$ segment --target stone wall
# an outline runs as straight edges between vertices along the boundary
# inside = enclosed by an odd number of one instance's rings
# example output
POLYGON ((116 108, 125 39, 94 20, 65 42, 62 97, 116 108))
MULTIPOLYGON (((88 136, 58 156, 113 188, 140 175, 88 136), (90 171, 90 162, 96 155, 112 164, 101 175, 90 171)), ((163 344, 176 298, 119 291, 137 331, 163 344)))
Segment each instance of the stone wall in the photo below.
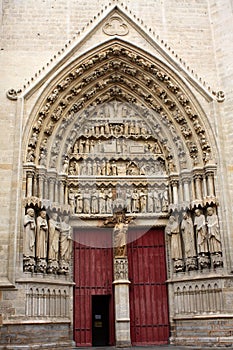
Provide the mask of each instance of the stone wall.
MULTIPOLYGON (((178 70, 189 67, 188 71, 204 86, 210 85, 213 91, 223 90, 226 95, 225 101, 220 104, 215 101, 209 103, 198 95, 198 99, 204 109, 217 140, 218 162, 218 170, 216 180, 216 189, 220 204, 219 214, 224 246, 224 274, 230 273, 233 268, 233 240, 230 234, 233 223, 232 219, 233 171, 232 155, 233 149, 232 138, 233 134, 232 111, 233 94, 232 89, 233 68, 232 64, 233 20, 233 8, 232 1, 198 0, 193 1, 185 0, 125 0, 122 7, 121 1, 86 1, 44 0, 39 2, 35 0, 1 0, 0 5, 0 29, 1 33, 0 56, 0 101, 2 108, 0 122, 0 199, 1 203, 0 226, 0 287, 8 288, 0 294, 0 323, 2 335, 0 346, 5 343, 27 345, 28 335, 36 331, 39 336, 30 341, 35 344, 44 342, 43 334, 50 329, 51 337, 47 341, 51 344, 59 337, 61 343, 70 339, 70 332, 72 325, 72 316, 61 301, 66 300, 64 295, 59 299, 60 284, 50 290, 46 285, 27 284, 22 278, 22 246, 21 199, 17 188, 24 190, 21 177, 21 155, 19 151, 22 140, 23 122, 20 118, 20 103, 6 98, 6 91, 12 88, 17 89, 34 83, 43 71, 47 71, 58 61, 60 54, 68 48, 80 37, 80 33, 87 31, 92 22, 97 22, 99 18, 116 4, 132 17, 142 30, 149 31, 166 51, 170 47, 169 52, 179 65, 178 70), (58 299, 61 314, 54 313, 54 301, 58 299), (21 326, 20 335, 16 329, 23 318, 29 323, 21 326), (37 304, 41 298, 44 304, 37 304), (13 289, 17 280, 17 290, 13 289), (51 311, 47 314, 48 304, 51 311), (33 326, 37 322, 37 330, 33 326)), ((230 344, 232 335, 229 329, 232 325, 228 315, 217 320, 201 319, 203 315, 200 311, 198 320, 188 319, 197 313, 198 309, 208 308, 209 313, 213 312, 210 300, 214 301, 219 312, 224 313, 232 302, 231 283, 220 287, 217 281, 198 286, 197 290, 194 284, 189 290, 176 286, 172 292, 178 300, 177 309, 171 312, 174 321, 172 325, 172 340, 176 345, 192 344, 202 335, 202 345, 210 345, 220 339, 221 343, 230 344), (210 334, 209 340, 204 340, 206 334, 210 334), (197 338, 192 337, 194 329, 197 338), (185 304, 180 304, 180 300, 185 300, 185 304)), ((24 121, 27 125, 27 118, 39 95, 39 91, 26 107, 24 121)), ((135 44, 147 50, 145 41, 134 33, 130 40, 135 44)), ((91 40, 84 45, 85 49, 95 45, 96 41, 91 40)), ((99 43, 104 39, 99 31, 99 43)), ((71 308, 72 296, 68 309, 71 308)))

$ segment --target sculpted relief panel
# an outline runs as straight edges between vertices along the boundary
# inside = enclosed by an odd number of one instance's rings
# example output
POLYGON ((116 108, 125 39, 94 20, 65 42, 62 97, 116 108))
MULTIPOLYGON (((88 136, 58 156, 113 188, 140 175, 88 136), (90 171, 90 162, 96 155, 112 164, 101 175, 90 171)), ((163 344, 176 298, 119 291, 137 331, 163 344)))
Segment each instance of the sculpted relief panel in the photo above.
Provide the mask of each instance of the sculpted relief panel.
MULTIPOLYGON (((47 150, 46 145, 56 126, 61 120, 72 119, 74 114, 83 109, 87 109, 90 106, 97 106, 115 98, 120 98, 139 107, 146 106, 150 111, 160 113, 160 122, 166 124, 172 134, 172 127, 176 126, 180 133, 186 139, 186 146, 189 151, 189 155, 192 159, 194 165, 203 161, 197 155, 201 152, 205 164, 211 157, 211 150, 207 138, 206 133, 199 116, 189 98, 184 92, 179 84, 167 71, 162 69, 159 62, 154 63, 148 58, 128 48, 116 44, 108 48, 96 53, 75 67, 66 77, 61 80, 48 96, 43 106, 39 111, 37 120, 32 129, 30 141, 28 145, 27 162, 36 162, 36 156, 35 148, 41 148, 40 159, 46 157, 47 150)), ((113 28, 112 24, 108 28, 113 28)))

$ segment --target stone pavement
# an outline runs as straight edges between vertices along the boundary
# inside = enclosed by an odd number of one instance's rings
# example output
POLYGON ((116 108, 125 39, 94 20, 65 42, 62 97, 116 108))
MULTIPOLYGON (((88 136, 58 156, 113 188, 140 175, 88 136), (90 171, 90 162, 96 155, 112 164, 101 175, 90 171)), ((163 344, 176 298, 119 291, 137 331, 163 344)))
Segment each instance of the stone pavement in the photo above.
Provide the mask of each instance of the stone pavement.
POLYGON ((199 350, 223 350, 228 349, 228 350, 232 347, 217 347, 211 346, 213 347, 192 346, 183 346, 165 345, 162 345, 158 346, 148 346, 140 347, 142 346, 135 347, 135 346, 124 348, 125 347, 120 348, 116 347, 102 347, 104 346, 96 347, 92 347, 90 348, 80 347, 74 349, 78 350, 84 349, 87 350, 133 350, 188 350, 192 349, 199 350))

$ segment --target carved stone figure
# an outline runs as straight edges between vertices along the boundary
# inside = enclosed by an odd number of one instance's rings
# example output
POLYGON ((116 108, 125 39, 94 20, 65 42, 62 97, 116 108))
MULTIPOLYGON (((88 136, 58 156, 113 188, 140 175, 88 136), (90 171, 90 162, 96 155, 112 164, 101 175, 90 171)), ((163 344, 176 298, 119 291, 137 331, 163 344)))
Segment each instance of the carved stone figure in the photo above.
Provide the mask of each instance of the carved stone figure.
POLYGON ((76 213, 82 213, 83 211, 83 196, 81 190, 79 189, 76 195, 76 213))
POLYGON ((52 213, 50 218, 49 221, 49 244, 48 259, 49 263, 48 272, 54 272, 56 273, 58 269, 59 247, 60 232, 61 226, 60 228, 60 223, 57 221, 58 217, 57 213, 52 213))
POLYGON ((143 214, 144 213, 147 211, 147 195, 144 191, 143 189, 142 189, 139 195, 140 203, 140 210, 143 214))
POLYGON ((134 213, 139 212, 139 195, 137 189, 134 189, 132 195, 132 212, 134 213))
POLYGON ((117 176, 118 174, 117 169, 117 165, 115 161, 114 160, 111 164, 111 175, 113 176, 117 176))
POLYGON ((126 208, 127 212, 131 212, 131 202, 132 200, 131 193, 130 189, 127 189, 126 192, 126 208))
POLYGON ((198 252, 199 254, 203 255, 207 254, 209 250, 208 248, 207 231, 205 217, 201 212, 200 209, 196 209, 195 212, 194 226, 196 227, 197 242, 197 246, 198 252))
POLYGON ((162 212, 167 212, 168 210, 169 201, 168 198, 168 192, 169 191, 165 190, 161 193, 161 206, 162 212))
POLYGON ((24 266, 24 271, 28 271, 32 272, 34 271, 35 257, 35 250, 36 226, 34 209, 32 208, 28 208, 26 214, 24 218, 24 225, 23 246, 24 266))
POLYGON ((73 188, 70 188, 68 198, 68 200, 71 210, 72 215, 74 212, 75 214, 75 193, 73 188))
POLYGON ((168 223, 165 229, 166 234, 170 237, 171 255, 171 257, 174 263, 174 270, 175 272, 179 272, 183 270, 182 251, 181 240, 179 226, 178 222, 174 215, 170 215, 168 223))
POLYGON ((148 212, 150 213, 154 212, 154 208, 153 193, 151 188, 148 192, 148 200, 147 198, 148 204, 148 212))
POLYGON ((107 213, 111 213, 112 211, 112 196, 113 198, 112 190, 110 187, 106 195, 106 211, 107 213))
POLYGON ((69 224, 69 216, 67 215, 63 217, 63 218, 60 229, 61 234, 60 239, 60 266, 59 273, 65 273, 65 274, 69 272, 69 265, 71 256, 72 244, 71 232, 71 228, 69 224))
POLYGON ((214 210, 212 207, 208 207, 207 210, 207 222, 208 236, 209 246, 209 250, 211 254, 220 253, 222 252, 220 235, 219 228, 218 218, 216 214, 215 215, 214 210))
POLYGON ((37 219, 37 223, 36 242, 36 249, 37 267, 37 271, 40 272, 46 272, 46 268, 47 264, 46 263, 47 254, 48 234, 48 224, 46 218, 46 211, 42 210, 39 215, 37 219))
POLYGON ((88 214, 90 213, 91 209, 91 195, 88 188, 86 188, 83 193, 83 213, 88 214))
POLYGON ((122 257, 126 256, 127 235, 128 227, 128 223, 126 219, 125 221, 124 215, 121 213, 117 213, 116 223, 113 230, 113 239, 114 253, 114 257, 122 257))
POLYGON ((34 209, 32 208, 28 208, 26 214, 24 218, 24 227, 23 246, 23 253, 25 257, 34 257, 35 255, 35 239, 36 235, 35 234, 36 226, 34 209))
POLYGON ((160 198, 158 190, 155 190, 153 196, 154 200, 154 204, 155 212, 160 212, 161 210, 161 205, 160 198))
POLYGON ((184 246, 184 255, 186 262, 185 260, 187 270, 191 270, 196 269, 196 261, 192 258, 196 257, 196 253, 194 237, 194 228, 192 219, 188 216, 187 212, 183 213, 183 218, 181 224, 181 229, 184 246))
POLYGON ((99 195, 97 190, 95 189, 93 189, 91 195, 91 213, 93 214, 97 214, 99 211, 98 203, 99 201, 99 195))
POLYGON ((104 188, 101 188, 99 195, 99 209, 100 213, 105 213, 106 211, 106 195, 104 191, 104 188))

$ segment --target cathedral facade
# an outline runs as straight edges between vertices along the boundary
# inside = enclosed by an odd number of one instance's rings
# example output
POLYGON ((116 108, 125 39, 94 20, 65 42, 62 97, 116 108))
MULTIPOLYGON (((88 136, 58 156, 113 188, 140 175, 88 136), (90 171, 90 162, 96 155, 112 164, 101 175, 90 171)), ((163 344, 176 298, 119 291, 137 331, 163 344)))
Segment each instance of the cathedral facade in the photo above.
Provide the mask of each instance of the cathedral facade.
POLYGON ((1 194, 0 257, 0 349, 52 349, 115 345, 119 347, 169 344, 207 346, 232 346, 233 304, 232 169, 232 142, 233 126, 231 115, 233 65, 232 61, 233 5, 231 0, 214 0, 188 1, 181 0, 119 1, 83 1, 47 0, 41 1, 3 1, 1 5, 1 26, 2 30, 0 99, 2 107, 1 128, 1 194))

